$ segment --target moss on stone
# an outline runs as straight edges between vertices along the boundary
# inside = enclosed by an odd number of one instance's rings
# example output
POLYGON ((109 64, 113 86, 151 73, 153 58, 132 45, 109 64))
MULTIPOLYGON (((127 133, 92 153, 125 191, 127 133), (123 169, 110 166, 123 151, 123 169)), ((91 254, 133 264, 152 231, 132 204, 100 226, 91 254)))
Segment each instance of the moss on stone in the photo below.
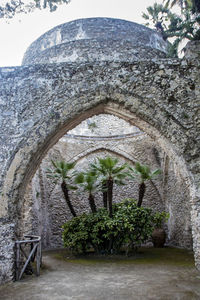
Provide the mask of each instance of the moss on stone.
POLYGON ((194 267, 194 262, 193 253, 190 251, 182 249, 164 247, 166 248, 146 248, 144 247, 139 249, 136 253, 128 257, 121 255, 115 255, 101 256, 90 253, 84 256, 83 255, 79 256, 72 256, 65 250, 53 253, 53 257, 57 259, 67 261, 65 262, 85 265, 90 265, 102 263, 128 264, 138 264, 145 265, 143 264, 158 265, 172 265, 182 267, 194 267))

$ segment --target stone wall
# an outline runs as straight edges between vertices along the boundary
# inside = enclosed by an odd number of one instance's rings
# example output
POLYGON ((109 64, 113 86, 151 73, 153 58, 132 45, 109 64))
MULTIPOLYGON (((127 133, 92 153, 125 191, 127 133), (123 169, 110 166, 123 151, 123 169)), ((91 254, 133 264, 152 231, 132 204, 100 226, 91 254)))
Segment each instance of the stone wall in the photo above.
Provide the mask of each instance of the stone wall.
POLYGON ((15 247, 14 242, 16 238, 15 233, 15 224, 10 221, 5 222, 4 220, 2 223, 1 221, 0 232, 0 279, 0 283, 10 281, 14 276, 14 264, 13 264, 15 257, 15 247))
MULTIPOLYGON (((200 200, 199 182, 200 178, 199 143, 200 133, 199 113, 200 93, 200 85, 199 66, 195 61, 166 59, 144 60, 132 62, 126 62, 124 56, 124 62, 97 62, 80 64, 70 63, 39 65, 0 69, 0 141, 1 147, 0 160, 1 164, 0 187, 1 198, 0 203, 0 222, 14 223, 16 232, 19 217, 22 210, 25 190, 47 152, 59 139, 63 134, 76 126, 83 120, 100 113, 110 113, 127 120, 148 134, 163 150, 173 162, 173 170, 181 177, 188 188, 191 205, 193 244, 196 266, 200 269, 200 200)), ((13 252, 9 246, 8 255, 1 262, 5 266, 4 270, 12 270, 12 258, 13 252)), ((12 241, 13 235, 9 227, 4 227, 7 240, 12 241)), ((0 243, 1 253, 5 253, 6 245, 0 243)), ((4 271, 2 278, 6 275, 4 271)))
POLYGON ((24 65, 40 63, 65 62, 82 62, 106 60, 115 61, 119 61, 124 60, 124 56, 131 60, 137 60, 146 57, 150 58, 161 57, 165 57, 166 49, 168 44, 158 32, 139 24, 123 20, 107 18, 90 18, 72 21, 58 26, 45 33, 30 45, 25 54, 23 60, 24 65))

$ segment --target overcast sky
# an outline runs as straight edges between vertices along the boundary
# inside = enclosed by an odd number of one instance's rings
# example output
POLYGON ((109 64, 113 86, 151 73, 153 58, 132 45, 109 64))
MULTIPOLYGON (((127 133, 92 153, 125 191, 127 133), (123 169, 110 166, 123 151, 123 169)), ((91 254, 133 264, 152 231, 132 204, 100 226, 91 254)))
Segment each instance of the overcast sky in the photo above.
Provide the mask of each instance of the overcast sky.
MULTIPOLYGON (((153 4, 155 0, 71 0, 71 3, 59 7, 55 13, 49 13, 46 11, 40 11, 38 10, 31 14, 21 15, 14 19, 8 24, 3 20, 0 21, 0 66, 13 66, 20 65, 22 60, 23 55, 28 46, 37 38, 48 30, 58 25, 75 19, 91 17, 110 17, 123 19, 136 22, 141 24, 145 21, 141 16, 143 11, 145 11, 146 7, 153 4)), ((159 0, 155 2, 163 2, 159 0)))

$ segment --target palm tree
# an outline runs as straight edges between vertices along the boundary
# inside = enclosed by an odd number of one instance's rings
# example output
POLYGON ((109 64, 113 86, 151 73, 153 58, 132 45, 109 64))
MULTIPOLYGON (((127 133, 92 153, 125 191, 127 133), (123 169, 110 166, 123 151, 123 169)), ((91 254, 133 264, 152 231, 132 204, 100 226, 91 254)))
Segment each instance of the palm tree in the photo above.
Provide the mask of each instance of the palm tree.
POLYGON ((181 8, 182 9, 184 8, 189 9, 193 12, 191 13, 200 13, 200 1, 198 0, 164 0, 166 6, 170 6, 168 5, 170 4, 172 8, 174 5, 179 5, 181 8))
POLYGON ((138 162, 136 162, 134 168, 130 167, 128 168, 132 171, 133 175, 132 174, 128 174, 131 178, 139 180, 139 194, 137 206, 140 207, 141 207, 145 192, 146 188, 145 181, 150 180, 154 177, 161 173, 161 169, 157 169, 151 172, 149 167, 145 165, 143 165, 138 162))
POLYGON ((80 185, 83 189, 85 191, 89 193, 89 197, 88 198, 90 207, 92 212, 94 213, 97 211, 96 208, 94 196, 94 192, 97 190, 98 186, 96 172, 90 170, 86 172, 81 172, 75 176, 75 183, 80 185))
POLYGON ((102 186, 103 200, 103 205, 106 210, 108 208, 108 204, 107 189, 107 185, 106 181, 102 181, 102 186))
POLYGON ((72 176, 68 173, 74 168, 76 162, 68 163, 64 161, 58 161, 56 162, 52 160, 53 161, 51 161, 54 168, 55 169, 47 169, 47 175, 49 178, 53 178, 55 183, 57 183, 57 181, 61 180, 61 187, 67 204, 73 217, 75 217, 77 216, 73 206, 70 199, 69 194, 69 189, 76 189, 76 187, 71 184, 71 180, 72 176))
POLYGON ((193 4, 192 8, 192 12, 195 13, 200 13, 200 1, 198 0, 192 0, 192 6, 193 4))
POLYGON ((154 5, 147 7, 147 12, 141 16, 148 22, 144 25, 151 26, 155 26, 156 30, 160 32, 164 40, 171 39, 172 44, 168 44, 168 55, 174 57, 178 56, 178 50, 180 45, 183 40, 185 41, 200 40, 200 0, 163 0, 163 4, 154 3, 154 5), (180 13, 176 13, 171 9, 174 5, 178 5, 181 9, 180 13))
POLYGON ((123 172, 127 166, 127 164, 126 163, 120 166, 116 166, 118 165, 118 159, 116 158, 107 157, 105 158, 98 158, 98 161, 91 165, 92 170, 95 170, 100 176, 101 184, 102 182, 103 191, 105 191, 105 187, 106 187, 107 193, 107 199, 103 201, 105 201, 104 207, 108 201, 109 216, 112 217, 112 212, 113 192, 113 184, 115 183, 119 185, 123 185, 126 183, 123 181, 128 174, 125 172, 123 172))
POLYGON ((145 25, 149 27, 152 23, 158 32, 160 32, 164 40, 165 40, 168 38, 167 31, 166 19, 170 17, 172 14, 169 9, 167 5, 159 4, 155 2, 152 6, 147 7, 147 13, 143 13, 142 16, 147 22, 145 25))

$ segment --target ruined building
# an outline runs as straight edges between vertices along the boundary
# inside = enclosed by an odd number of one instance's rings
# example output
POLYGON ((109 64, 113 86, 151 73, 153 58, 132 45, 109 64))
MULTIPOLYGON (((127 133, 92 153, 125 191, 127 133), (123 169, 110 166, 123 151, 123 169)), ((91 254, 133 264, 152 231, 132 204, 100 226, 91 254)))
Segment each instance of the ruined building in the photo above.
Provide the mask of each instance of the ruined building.
MULTIPOLYGON (((22 66, 0 68, 0 160, 1 164, 0 173, 0 282, 13 279, 14 263, 14 241, 27 232, 41 234, 44 248, 61 247, 62 243, 60 236, 60 227, 70 216, 59 188, 47 179, 45 171, 52 158, 77 161, 77 168, 82 169, 97 156, 110 155, 132 164, 136 161, 150 165, 152 169, 162 168, 162 176, 155 180, 157 192, 149 185, 144 204, 158 210, 165 210, 171 213, 167 226, 168 244, 189 249, 193 248, 196 266, 200 270, 200 157, 199 153, 200 131, 200 74, 199 69, 200 47, 199 42, 189 44, 183 59, 175 59, 167 58, 167 45, 158 33, 141 25, 122 20, 103 18, 92 18, 70 22, 53 28, 31 44, 24 56, 22 66), (90 123, 97 123, 96 129, 88 130, 90 123)), ((135 185, 115 191, 117 201, 130 196, 137 197, 135 185)), ((73 195, 76 211, 81 212, 88 209, 85 197, 73 195)))

